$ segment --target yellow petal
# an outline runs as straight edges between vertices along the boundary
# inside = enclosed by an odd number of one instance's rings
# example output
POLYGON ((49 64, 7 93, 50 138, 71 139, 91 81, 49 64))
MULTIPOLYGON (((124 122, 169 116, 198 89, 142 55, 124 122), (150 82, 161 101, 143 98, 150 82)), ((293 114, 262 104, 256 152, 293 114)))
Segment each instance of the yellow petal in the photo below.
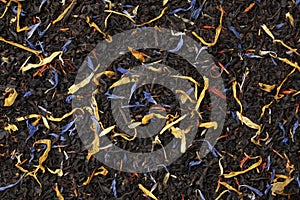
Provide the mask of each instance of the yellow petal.
POLYGON ((288 12, 287 14, 286 12, 286 16, 285 14, 286 18, 288 18, 290 23, 294 28, 294 19, 292 15, 288 12))
POLYGON ((4 106, 7 107, 12 106, 15 101, 16 97, 17 99, 18 94, 16 90, 14 89, 16 88, 8 88, 7 87, 6 92, 9 92, 9 97, 8 95, 7 99, 6 97, 4 101, 4 106), (13 92, 14 93, 10 93, 12 90, 13 92))
POLYGON ((37 141, 33 144, 35 145, 40 144, 46 144, 47 146, 47 147, 44 152, 42 156, 39 159, 39 164, 38 168, 42 170, 44 174, 45 170, 46 169, 42 166, 43 162, 47 159, 48 155, 49 151, 50 153, 51 147, 51 140, 49 139, 42 139, 37 141))
MULTIPOLYGON (((48 57, 43 59, 40 59, 40 62, 37 64, 32 64, 30 63, 25 66, 19 69, 23 72, 24 72, 31 69, 40 67, 47 64, 52 62, 52 60, 58 56, 60 56, 60 58, 63 53, 62 51, 58 51, 53 53, 48 57)), ((61 57, 60 60, 62 60, 61 57)))
POLYGON ((221 11, 221 17, 220 15, 219 25, 216 29, 216 32, 214 40, 212 43, 209 43, 207 42, 195 32, 194 31, 191 33, 205 45, 209 47, 214 46, 217 42, 222 29, 223 12, 224 11, 221 11))
POLYGON ((210 122, 200 123, 199 127, 206 128, 208 129, 209 128, 217 129, 218 126, 217 122, 213 121, 215 122, 210 122))
POLYGON ((145 188, 142 184, 138 184, 139 189, 141 189, 147 197, 150 197, 155 200, 159 200, 153 195, 155 194, 152 194, 152 192, 145 188))
POLYGON ((147 24, 149 24, 161 18, 164 14, 168 8, 169 7, 165 7, 158 16, 153 19, 152 19, 147 22, 145 22, 141 24, 137 24, 136 26, 143 26, 147 24))
POLYGON ((200 94, 199 99, 198 97, 197 103, 195 109, 197 112, 199 108, 204 97, 207 90, 209 86, 209 79, 207 77, 203 76, 204 82, 204 87, 200 94))
POLYGON ((68 12, 72 7, 76 1, 74 0, 72 0, 72 1, 68 7, 52 22, 53 25, 62 20, 63 18, 68 12))
POLYGON ((236 87, 237 85, 237 81, 233 81, 232 86, 233 91, 233 95, 238 104, 239 104, 240 108, 240 113, 242 114, 243 109, 242 104, 238 98, 237 95, 236 87))
POLYGON ((8 131, 8 133, 11 133, 13 131, 14 132, 18 130, 18 127, 14 124, 7 124, 4 128, 4 130, 8 131))
POLYGON ((142 62, 145 62, 145 57, 148 57, 149 59, 149 56, 142 52, 140 52, 130 47, 128 47, 128 49, 134 57, 142 62))
POLYGON ((248 118, 244 116, 242 116, 240 112, 236 111, 236 113, 238 117, 242 123, 246 123, 244 124, 250 128, 260 130, 261 128, 261 126, 253 122, 248 118))
POLYGON ((118 86, 127 84, 133 82, 138 82, 139 78, 139 75, 134 75, 129 77, 127 76, 123 77, 119 80, 112 84, 109 88, 110 89, 111 89, 118 86))
POLYGON ((60 192, 58 188, 57 182, 53 188, 55 190, 57 198, 60 200, 64 200, 64 198, 60 192))
POLYGON ((257 156, 253 158, 256 158, 254 159, 259 158, 259 160, 248 168, 244 170, 241 171, 231 172, 228 174, 223 174, 224 178, 231 178, 237 176, 241 174, 243 174, 256 168, 261 165, 262 161, 262 157, 261 156, 257 156))
POLYGON ((264 23, 263 25, 260 26, 264 29, 263 30, 272 38, 273 41, 275 39, 274 35, 272 33, 264 23))
POLYGON ((240 192, 236 189, 227 183, 225 182, 220 182, 222 181, 218 182, 221 184, 219 185, 222 185, 229 189, 230 190, 234 191, 235 192, 239 195, 243 194, 241 193, 243 192, 240 192))
POLYGON ((259 83, 259 85, 261 88, 263 90, 267 92, 270 92, 276 87, 275 84, 271 85, 265 84, 263 83, 259 83))
POLYGON ((57 174, 59 177, 63 176, 63 170, 61 169, 57 169, 54 171, 47 167, 48 171, 53 174, 57 174))

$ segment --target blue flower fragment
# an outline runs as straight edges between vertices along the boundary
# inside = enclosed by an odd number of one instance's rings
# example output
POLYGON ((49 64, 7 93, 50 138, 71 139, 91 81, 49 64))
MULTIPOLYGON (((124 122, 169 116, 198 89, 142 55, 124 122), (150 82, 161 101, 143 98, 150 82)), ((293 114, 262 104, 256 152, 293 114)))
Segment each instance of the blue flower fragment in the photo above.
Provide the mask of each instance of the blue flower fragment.
POLYGON ((40 48, 42 52, 43 55, 46 56, 48 55, 44 48, 44 47, 40 41, 38 41, 37 44, 40 48))
POLYGON ((203 8, 203 4, 204 5, 203 3, 200 7, 199 5, 199 8, 195 9, 192 13, 191 17, 196 20, 196 18, 197 20, 203 8))
POLYGON ((65 101, 68 103, 71 103, 71 100, 76 96, 72 94, 73 95, 69 95, 67 96, 65 101))
POLYGON ((146 99, 148 102, 152 103, 157 104, 157 103, 154 98, 153 98, 149 92, 143 91, 144 97, 145 97, 144 100, 146 99))
POLYGON ((45 94, 57 87, 59 80, 57 72, 53 69, 50 71, 53 73, 54 77, 54 83, 53 87, 52 87, 46 91, 45 90, 45 94))
POLYGON ((259 190, 251 186, 247 185, 241 185, 238 187, 245 187, 249 189, 255 193, 260 197, 262 197, 264 194, 259 190))
POLYGON ((253 53, 247 53, 243 55, 245 56, 243 57, 250 58, 264 58, 260 56, 253 53))
POLYGON ((24 175, 23 174, 17 182, 6 186, 0 187, 0 192, 4 191, 17 185, 18 183, 19 185, 19 182, 23 179, 24 175))
POLYGON ((24 97, 28 97, 32 95, 32 92, 31 91, 27 91, 23 96, 24 97))
POLYGON ((168 52, 173 53, 177 52, 178 51, 182 48, 183 44, 183 39, 182 35, 180 35, 180 39, 177 45, 174 49, 168 50, 168 52))
POLYGON ((61 132, 60 133, 62 134, 68 131, 73 125, 77 119, 76 117, 75 119, 61 128, 61 132))
POLYGON ((295 6, 298 6, 300 4, 300 0, 296 0, 295 2, 295 6))
POLYGON ((46 0, 42 0, 42 1, 39 7, 39 11, 41 11, 42 6, 48 1, 46 0))
POLYGON ((281 28, 286 24, 284 23, 279 23, 281 24, 277 24, 275 27, 275 29, 280 29, 281 28))
POLYGON ((94 115, 93 116, 92 114, 91 119, 95 125, 96 127, 96 132, 99 133, 101 132, 101 128, 99 123, 94 115))
POLYGON ((29 29, 28 33, 27 34, 27 39, 30 39, 39 26, 40 26, 41 22, 40 18, 39 17, 35 17, 38 19, 38 23, 35 24, 30 26, 29 29))
POLYGON ((209 148, 209 149, 212 153, 214 157, 219 157, 217 156, 223 157, 210 143, 208 140, 202 139, 198 141, 206 142, 209 148))
POLYGON ((37 47, 31 43, 28 39, 25 38, 26 43, 30 46, 29 47, 35 50, 37 50, 37 47))
POLYGON ((94 65, 90 57, 88 55, 87 59, 87 63, 89 68, 93 71, 94 71, 94 65))
POLYGON ((110 189, 112 190, 115 198, 117 198, 117 194, 116 185, 116 179, 113 179, 110 189))
POLYGON ((241 39, 240 33, 237 31, 235 27, 231 26, 230 27, 229 25, 228 30, 230 30, 235 36, 236 37, 239 39, 241 39))
POLYGON ((29 123, 29 120, 26 120, 27 127, 29 130, 29 135, 26 140, 27 143, 27 140, 31 138, 37 131, 38 129, 38 125, 36 126, 32 125, 34 124, 29 123))
POLYGON ((55 137, 55 138, 60 140, 61 141, 66 141, 66 138, 61 135, 55 133, 51 133, 48 135, 55 137))
POLYGON ((201 200, 206 200, 203 194, 200 189, 196 189, 195 192, 197 193, 198 192, 200 196, 201 200))
POLYGON ((189 7, 185 9, 186 8, 178 8, 170 12, 169 14, 175 14, 179 12, 185 12, 195 8, 196 2, 196 0, 192 0, 190 3, 190 6, 189 7))
POLYGON ((294 135, 299 125, 299 121, 297 120, 294 124, 292 130, 292 134, 294 135))
POLYGON ((131 104, 124 106, 121 107, 124 108, 131 108, 140 107, 144 107, 146 106, 138 102, 133 103, 135 104, 131 104))
POLYGON ((238 122, 239 122, 239 119, 235 112, 231 111, 230 110, 232 118, 238 122))
MULTIPOLYGON (((12 10, 14 14, 17 14, 18 13, 17 8, 17 6, 14 6, 12 10)), ((23 17, 26 16, 27 13, 22 9, 20 15, 21 16, 23 17)))
POLYGON ((125 97, 124 96, 120 96, 108 93, 110 92, 108 90, 105 94, 108 99, 125 99, 125 97))
POLYGON ((289 139, 287 135, 286 131, 282 123, 280 121, 279 123, 279 128, 282 130, 284 138, 283 139, 281 142, 284 143, 288 142, 288 138, 289 139))
POLYGON ((200 160, 196 161, 191 161, 189 164, 189 170, 190 172, 190 168, 197 165, 200 165, 202 161, 200 160))
POLYGON ((28 148, 30 149, 30 158, 29 163, 31 163, 31 162, 34 158, 34 156, 35 148, 33 147, 28 148))
POLYGON ((300 182, 299 175, 298 175, 295 180, 296 180, 298 186, 300 189, 300 182))
POLYGON ((63 46, 62 47, 62 51, 65 52, 67 51, 67 47, 72 41, 71 40, 67 40, 63 46))
POLYGON ((272 56, 271 59, 274 65, 277 66, 278 66, 278 65, 274 58, 272 56))
POLYGON ((128 74, 126 75, 130 74, 134 74, 128 70, 121 67, 118 67, 117 70, 118 71, 123 74, 128 74))

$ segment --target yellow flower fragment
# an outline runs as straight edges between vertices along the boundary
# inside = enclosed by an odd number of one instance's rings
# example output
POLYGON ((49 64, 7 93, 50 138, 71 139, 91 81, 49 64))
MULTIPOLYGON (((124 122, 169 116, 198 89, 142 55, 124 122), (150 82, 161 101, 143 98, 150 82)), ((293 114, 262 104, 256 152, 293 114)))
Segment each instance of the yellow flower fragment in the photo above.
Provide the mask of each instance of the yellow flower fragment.
POLYGON ((232 84, 233 95, 238 104, 239 104, 240 108, 240 112, 242 115, 243 107, 241 101, 238 99, 237 94, 236 88, 237 84, 237 81, 233 81, 232 84))
POLYGON ((45 160, 46 160, 51 149, 51 140, 49 139, 42 139, 37 141, 32 145, 42 144, 46 144, 47 148, 45 150, 43 154, 39 159, 39 164, 38 169, 40 169, 44 172, 42 173, 45 173, 45 169, 42 165, 45 160))
POLYGON ((58 56, 59 56, 60 61, 63 63, 63 61, 61 57, 63 53, 62 51, 58 51, 53 53, 48 57, 43 59, 40 58, 40 62, 38 64, 34 64, 30 63, 25 66, 20 68, 21 71, 24 72, 34 68, 37 68, 52 62, 52 60, 58 56))
POLYGON ((134 23, 136 23, 134 19, 133 19, 129 16, 125 14, 115 11, 111 10, 104 10, 104 12, 112 13, 115 14, 123 16, 127 18, 134 23))
POLYGON ((199 108, 204 97, 207 90, 208 90, 209 84, 209 79, 207 77, 203 76, 204 82, 204 87, 200 94, 199 99, 198 97, 197 103, 195 107, 195 109, 197 112, 199 108))
POLYGON ((288 12, 287 14, 286 12, 286 16, 285 14, 286 18, 288 18, 290 23, 294 28, 294 19, 292 15, 288 12))
POLYGON ((0 37, 0 41, 4 42, 11 45, 22 49, 27 51, 31 53, 35 53, 33 54, 38 55, 42 52, 35 50, 34 50, 30 48, 24 46, 20 44, 10 41, 7 40, 2 37, 0 37))
POLYGON ((218 125, 217 122, 213 121, 215 122, 209 122, 201 123, 200 122, 199 127, 204 128, 208 128, 206 129, 210 128, 213 128, 214 130, 217 129, 218 125))
POLYGON ((47 169, 50 173, 55 174, 56 174, 60 177, 63 176, 63 170, 61 169, 57 169, 54 171, 47 167, 47 169))
POLYGON ((160 132, 160 134, 163 134, 166 130, 171 128, 172 127, 176 124, 183 120, 187 115, 186 114, 182 116, 176 120, 170 123, 166 124, 166 125, 160 132))
POLYGON ((163 0, 163 6, 165 6, 168 2, 168 0, 163 0))
POLYGON ((226 192, 229 192, 229 190, 225 190, 221 192, 218 196, 218 198, 217 196, 215 200, 219 200, 226 192))
POLYGON ((134 75, 130 76, 127 76, 123 77, 119 80, 112 84, 109 88, 110 89, 111 89, 118 86, 127 84, 133 82, 138 82, 139 78, 139 75, 134 75))
POLYGON ((166 119, 166 117, 162 115, 154 113, 149 113, 151 114, 145 115, 142 119, 142 120, 141 124, 145 125, 146 124, 154 117, 162 119, 166 119))
POLYGON ((100 132, 99 137, 101 137, 111 132, 115 127, 115 125, 111 126, 101 131, 101 134, 100 132))
POLYGON ((283 86, 283 85, 288 79, 295 71, 295 67, 285 78, 277 88, 276 92, 276 96, 275 94, 274 98, 276 101, 280 99, 284 96, 283 94, 279 94, 280 91, 282 86, 283 86))
POLYGON ((91 129, 93 130, 94 135, 94 139, 91 144, 91 148, 89 150, 88 148, 88 153, 86 157, 87 161, 88 160, 92 157, 91 156, 99 152, 100 148, 100 144, 99 135, 98 137, 97 132, 95 126, 94 129, 91 125, 91 129))
POLYGON ((152 192, 145 188, 142 184, 138 184, 139 189, 141 189, 146 196, 149 197, 150 197, 155 200, 158 200, 154 195, 152 192))
POLYGON ((64 17, 72 7, 76 1, 74 0, 72 0, 72 1, 68 7, 52 22, 53 25, 62 20, 64 17))
POLYGON ((180 97, 180 99, 183 104, 188 100, 192 103, 195 103, 195 99, 194 101, 185 91, 181 90, 177 90, 175 91, 177 94, 181 94, 180 97))
MULTIPOLYGON (((272 195, 276 196, 276 194, 284 195, 284 188, 292 181, 293 181, 294 178, 286 177, 284 181, 282 182, 275 182, 271 184, 272 186, 271 190, 272 194, 272 195)), ((282 176, 281 178, 283 178, 282 176)))
POLYGON ((93 81, 95 84, 95 85, 99 86, 101 85, 97 79, 103 75, 107 76, 108 78, 112 78, 115 74, 115 72, 113 71, 105 71, 98 73, 93 77, 93 81))
POLYGON ((241 174, 243 174, 256 168, 261 165, 262 161, 262 157, 261 156, 257 156, 252 158, 253 159, 259 158, 259 159, 256 163, 252 164, 249 168, 246 169, 241 171, 231 172, 228 174, 223 174, 224 178, 231 178, 237 176, 241 174))
POLYGON ((47 119, 51 121, 59 122, 64 119, 70 116, 75 112, 78 110, 80 110, 83 114, 84 112, 85 111, 81 108, 75 108, 70 112, 65 114, 61 117, 60 118, 56 118, 52 116, 47 116, 47 119))
POLYGON ((11 133, 13 131, 14 132, 18 130, 18 127, 14 124, 7 124, 4 128, 4 130, 8 131, 8 133, 11 133))
POLYGON ((225 186, 226 188, 237 193, 239 195, 243 194, 241 193, 243 192, 240 192, 235 188, 228 184, 229 183, 219 181, 218 183, 221 185, 225 186))
POLYGON ((94 176, 101 175, 107 176, 106 175, 108 174, 108 170, 104 167, 103 166, 99 167, 96 171, 95 169, 92 173, 82 185, 79 186, 81 187, 89 184, 94 176))
POLYGON ((14 89, 16 88, 6 88, 5 92, 10 94, 9 95, 6 99, 5 97, 4 103, 4 107, 8 107, 12 106, 15 101, 16 97, 17 99, 18 94, 16 90, 14 89), (11 93, 12 92, 14 93, 11 93))
MULTIPOLYGON (((298 55, 299 57, 300 55, 295 49, 294 49, 287 45, 281 40, 275 39, 274 35, 272 33, 264 23, 262 26, 261 24, 261 26, 266 33, 272 38, 274 44, 275 43, 280 43, 286 48, 290 50, 294 53, 298 55)), ((275 55, 270 54, 273 58, 274 56, 275 55)))
POLYGON ((273 56, 272 57, 281 61, 293 67, 299 71, 300 71, 300 67, 298 63, 297 62, 293 62, 287 59, 288 58, 284 58, 273 56))
POLYGON ((265 110, 271 106, 273 102, 274 101, 271 102, 268 104, 264 106, 263 105, 262 111, 260 117, 261 118, 264 116, 265 110))
POLYGON ((142 52, 140 52, 136 50, 131 47, 128 47, 128 49, 134 57, 142 62, 145 62, 145 57, 149 58, 151 57, 142 52))
POLYGON ((185 153, 186 149, 186 139, 185 134, 189 132, 190 132, 190 131, 193 126, 189 126, 187 129, 183 130, 177 127, 176 128, 172 126, 171 128, 171 132, 176 138, 180 138, 181 140, 181 153, 185 153))
POLYGON ((19 117, 15 119, 18 121, 22 121, 33 118, 36 118, 36 121, 42 118, 44 126, 48 129, 50 129, 50 127, 47 120, 44 116, 37 114, 30 114, 30 115, 23 117, 19 117))
POLYGON ((214 46, 217 42, 222 29, 222 25, 223 15, 224 14, 222 10, 220 9, 221 10, 221 14, 219 22, 219 26, 216 28, 216 32, 214 40, 212 43, 209 43, 207 42, 195 32, 194 31, 191 33, 205 45, 209 47, 214 46))
POLYGON ((141 24, 137 24, 136 26, 143 26, 151 23, 161 18, 164 14, 168 8, 169 7, 165 7, 158 16, 153 19, 152 19, 147 22, 145 22, 141 24))
POLYGON ((60 192, 58 188, 58 185, 57 182, 53 188, 55 190, 57 198, 60 200, 64 200, 64 198, 60 192))
POLYGON ((91 27, 95 28, 98 32, 102 34, 104 38, 109 38, 107 39, 111 40, 111 36, 102 31, 98 26, 98 25, 93 22, 90 21, 90 17, 88 16, 86 16, 86 21, 90 27, 91 27))
POLYGON ((244 116, 242 116, 242 114, 240 112, 236 111, 236 113, 240 121, 250 128, 260 130, 261 128, 261 126, 253 122, 248 118, 244 116))
POLYGON ((271 85, 266 84, 262 83, 258 83, 258 84, 261 88, 263 90, 267 92, 270 92, 276 87, 275 84, 271 85))

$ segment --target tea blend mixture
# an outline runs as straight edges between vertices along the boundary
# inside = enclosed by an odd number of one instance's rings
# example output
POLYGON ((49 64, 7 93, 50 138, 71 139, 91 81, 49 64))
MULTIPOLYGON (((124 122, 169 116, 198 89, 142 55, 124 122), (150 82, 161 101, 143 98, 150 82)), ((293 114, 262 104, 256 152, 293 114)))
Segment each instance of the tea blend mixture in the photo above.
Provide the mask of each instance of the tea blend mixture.
POLYGON ((164 200, 225 199, 299 199, 300 183, 300 124, 300 0, 235 0, 231 1, 215 0, 157 0, 145 1, 45 0, 0 0, 0 199, 156 199, 164 200), (141 33, 151 26, 156 34, 148 34, 147 40, 160 44, 170 45, 171 49, 145 48, 133 48, 142 42, 133 40, 132 46, 123 48, 124 40, 118 40, 118 34, 128 31, 133 35, 141 33), (166 152, 160 156, 151 158, 157 170, 151 170, 150 159, 141 160, 138 156, 132 160, 125 154, 116 154, 117 147, 131 153, 150 153, 160 149, 166 152), (192 63, 179 56, 179 51, 197 60, 205 51, 211 58, 213 63, 199 66, 207 75, 200 74, 192 63), (115 53, 120 56, 102 70, 101 57, 107 58, 115 53), (166 29, 171 30, 172 40, 157 41, 157 36, 166 29), (198 118, 196 126, 180 127, 184 120, 193 117, 198 118), (157 81, 167 82, 172 88, 154 83, 140 85, 151 76, 157 81), (127 85, 129 93, 126 97, 113 92, 127 85), (181 156, 168 164, 164 164, 175 153, 177 148, 181 156), (192 90, 184 90, 179 87, 179 81, 185 81, 192 90), (153 123, 161 124, 141 133, 136 131, 149 126, 153 123), (212 111, 219 113, 224 119, 212 120, 212 111), (224 85, 223 89, 213 86, 220 79, 224 85), (188 142, 189 135, 194 129, 196 134, 192 141, 188 142), (187 37, 192 38, 195 45, 187 44, 187 37), (111 144, 102 145, 103 138, 107 138, 111 144), (171 151, 163 149, 168 144, 172 145, 171 151), (105 52, 97 52, 98 43, 105 52), (114 164, 119 167, 107 166, 106 161, 114 164), (105 156, 102 160, 97 157, 100 152, 105 156), (212 134, 219 134, 212 142, 212 134), (125 165, 131 166, 131 170, 125 170, 125 165), (129 127, 133 134, 124 131, 129 127), (88 137, 86 129, 92 133, 88 137), (225 101, 224 106, 217 102, 225 101), (109 44, 115 44, 112 50, 109 44))

